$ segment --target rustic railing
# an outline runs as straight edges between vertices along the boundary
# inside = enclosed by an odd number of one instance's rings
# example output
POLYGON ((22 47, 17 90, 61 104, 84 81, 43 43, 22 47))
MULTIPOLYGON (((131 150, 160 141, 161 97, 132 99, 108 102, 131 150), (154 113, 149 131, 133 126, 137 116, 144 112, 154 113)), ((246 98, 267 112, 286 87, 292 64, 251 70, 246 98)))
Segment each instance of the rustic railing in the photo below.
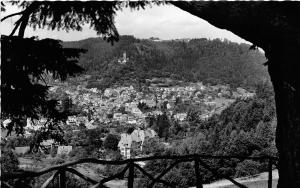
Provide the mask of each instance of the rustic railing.
POLYGON ((185 162, 193 162, 196 178, 196 188, 203 188, 202 180, 200 174, 200 170, 199 165, 213 173, 213 175, 219 178, 223 178, 228 180, 237 186, 241 188, 246 188, 246 186, 238 182, 230 177, 219 174, 216 169, 211 168, 204 160, 207 159, 219 159, 223 160, 227 159, 252 160, 257 161, 259 160, 268 161, 268 188, 272 188, 272 173, 273 165, 276 165, 278 158, 268 156, 258 157, 225 156, 202 155, 194 154, 195 155, 175 156, 156 156, 140 158, 129 159, 118 161, 112 161, 100 160, 92 158, 79 159, 79 160, 58 165, 41 170, 37 171, 25 171, 21 173, 7 174, 1 176, 1 183, 3 187, 13 187, 6 183, 10 180, 30 178, 33 178, 52 172, 54 173, 45 181, 41 187, 46 188, 57 176, 59 181, 59 188, 66 188, 66 172, 74 174, 88 182, 92 184, 91 188, 102 187, 106 187, 104 184, 114 179, 120 178, 124 177, 125 174, 128 170, 128 182, 127 184, 128 188, 133 188, 134 182, 135 174, 134 170, 137 169, 143 174, 151 180, 151 182, 148 187, 153 187, 157 183, 161 183, 168 187, 178 187, 167 181, 161 178, 166 174, 173 168, 180 163, 185 162), (70 167, 84 163, 92 163, 106 165, 126 165, 122 171, 115 174, 109 177, 106 177, 100 180, 95 180, 81 173, 75 169, 70 167), (160 159, 171 160, 175 161, 163 171, 159 175, 153 176, 135 162, 157 160, 162 160, 160 159))

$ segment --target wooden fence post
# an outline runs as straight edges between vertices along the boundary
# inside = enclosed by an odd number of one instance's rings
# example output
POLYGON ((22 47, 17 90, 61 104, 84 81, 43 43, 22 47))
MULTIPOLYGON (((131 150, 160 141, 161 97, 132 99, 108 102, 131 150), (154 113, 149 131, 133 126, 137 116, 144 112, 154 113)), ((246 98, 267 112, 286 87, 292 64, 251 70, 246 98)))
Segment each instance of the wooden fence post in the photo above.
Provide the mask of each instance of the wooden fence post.
POLYGON ((66 188, 66 172, 63 168, 61 171, 60 169, 59 180, 59 188, 66 188))
POLYGON ((131 158, 129 164, 129 168, 128 183, 128 188, 133 188, 134 182, 134 163, 132 159, 131 158))
POLYGON ((269 158, 268 163, 268 188, 272 188, 272 158, 269 158))
POLYGON ((203 188, 202 181, 202 179, 200 175, 199 164, 199 162, 197 157, 198 156, 194 157, 194 165, 195 169, 196 181, 196 188, 203 188))

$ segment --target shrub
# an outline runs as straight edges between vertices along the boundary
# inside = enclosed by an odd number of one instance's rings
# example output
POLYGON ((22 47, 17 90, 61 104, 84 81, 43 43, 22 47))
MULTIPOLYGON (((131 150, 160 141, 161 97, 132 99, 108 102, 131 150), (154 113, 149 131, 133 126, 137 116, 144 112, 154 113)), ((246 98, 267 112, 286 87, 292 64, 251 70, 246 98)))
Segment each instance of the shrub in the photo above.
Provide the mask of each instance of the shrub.
POLYGON ((1 152, 1 159, 0 157, 1 165, 1 173, 3 174, 7 173, 11 173, 17 171, 18 169, 19 162, 17 156, 9 149, 3 149, 1 152))
POLYGON ((46 155, 40 151, 38 151, 38 152, 33 154, 33 160, 37 161, 41 161, 42 158, 46 158, 46 155))
POLYGON ((118 144, 119 140, 118 136, 110 134, 106 137, 106 138, 103 144, 104 148, 106 149, 110 149, 116 151, 118 148, 118 144))
POLYGON ((236 168, 236 176, 239 177, 246 176, 250 176, 256 174, 260 173, 259 172, 260 167, 260 163, 252 160, 246 160, 244 161, 240 163, 239 162, 236 168))

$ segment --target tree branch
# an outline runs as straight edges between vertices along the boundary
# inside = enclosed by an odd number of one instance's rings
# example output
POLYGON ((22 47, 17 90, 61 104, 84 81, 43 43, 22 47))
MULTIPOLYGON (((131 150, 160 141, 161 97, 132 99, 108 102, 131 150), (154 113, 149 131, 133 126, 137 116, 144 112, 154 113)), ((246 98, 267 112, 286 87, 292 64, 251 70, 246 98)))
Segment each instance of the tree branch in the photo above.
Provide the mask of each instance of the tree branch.
POLYGON ((241 37, 246 40, 250 41, 260 47, 265 47, 263 42, 261 42, 260 38, 267 38, 270 34, 270 29, 266 28, 266 24, 270 18, 271 14, 266 15, 270 17, 263 18, 259 17, 260 13, 264 11, 262 8, 275 6, 272 4, 265 4, 261 2, 250 2, 252 3, 244 2, 212 2, 188 1, 190 2, 182 1, 171 1, 169 3, 193 15, 205 20, 216 27, 228 30, 241 37), (251 14, 256 11, 259 12, 256 14, 251 14))
POLYGON ((25 30, 28 23, 30 14, 32 12, 28 11, 21 17, 21 22, 20 22, 21 24, 19 30, 18 36, 20 37, 24 37, 25 30))
POLYGON ((13 30, 9 36, 13 36, 15 32, 19 26, 21 22, 20 18, 15 24, 15 26, 13 30))
POLYGON ((26 11, 23 11, 19 12, 12 14, 9 15, 4 17, 4 18, 1 19, 1 22, 7 19, 8 18, 18 15, 20 15, 24 13, 26 11))
MULTIPOLYGON (((15 27, 10 35, 11 37, 15 32, 18 27, 19 29, 19 31, 18 36, 23 37, 25 32, 25 29, 28 23, 29 19, 31 13, 34 12, 35 9, 38 8, 39 4, 40 3, 35 1, 33 2, 23 11, 19 14, 23 14, 20 19, 16 22, 16 26, 15 27)), ((17 14, 16 12, 15 14, 17 14)))

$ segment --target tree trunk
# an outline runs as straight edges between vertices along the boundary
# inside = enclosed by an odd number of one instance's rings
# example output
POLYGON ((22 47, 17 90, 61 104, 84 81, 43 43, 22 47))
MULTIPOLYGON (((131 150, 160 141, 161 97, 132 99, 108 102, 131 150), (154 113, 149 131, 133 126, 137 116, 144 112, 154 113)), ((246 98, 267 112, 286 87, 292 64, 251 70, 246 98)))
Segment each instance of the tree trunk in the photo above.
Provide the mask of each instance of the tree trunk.
POLYGON ((275 95, 277 118, 276 143, 279 155, 279 163, 278 167, 279 171, 279 177, 278 188, 300 188, 300 86, 300 57, 299 52, 300 46, 294 38, 294 41, 283 40, 283 42, 276 41, 276 44, 272 45, 271 46, 270 50, 266 51, 266 55, 269 60, 268 65, 268 70, 274 87, 275 95))

